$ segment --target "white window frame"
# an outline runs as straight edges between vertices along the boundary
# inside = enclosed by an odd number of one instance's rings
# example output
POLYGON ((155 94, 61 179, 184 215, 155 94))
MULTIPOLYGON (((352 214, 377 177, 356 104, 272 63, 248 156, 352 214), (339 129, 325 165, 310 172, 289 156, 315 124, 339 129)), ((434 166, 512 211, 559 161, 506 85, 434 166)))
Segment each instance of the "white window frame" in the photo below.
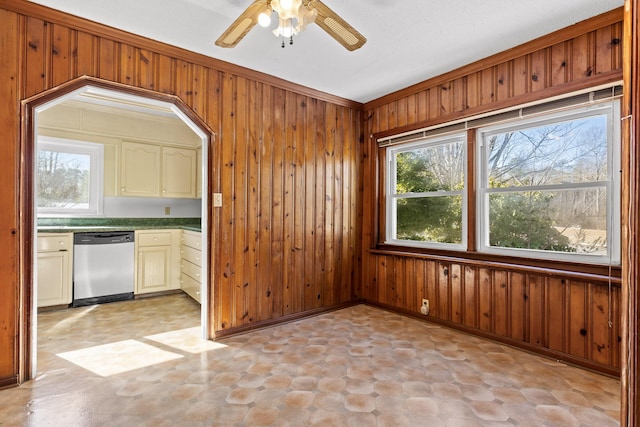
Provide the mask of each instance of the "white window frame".
POLYGON ((467 132, 455 132, 457 133, 426 138, 415 142, 405 143, 387 147, 386 152, 387 158, 385 176, 385 195, 386 205, 385 244, 415 247, 463 251, 467 250, 467 147, 467 132), (411 151, 422 148, 454 143, 459 141, 462 145, 464 184, 462 189, 458 191, 444 191, 413 193, 396 193, 396 169, 395 154, 411 151), (404 240, 398 239, 396 230, 397 222, 396 208, 398 199, 412 198, 439 197, 445 196, 462 196, 462 229, 461 244, 424 241, 404 240))
POLYGON ((37 140, 35 161, 37 162, 38 153, 40 150, 57 151, 68 153, 86 155, 90 156, 90 173, 89 208, 59 208, 39 207, 36 200, 37 211, 37 215, 41 217, 68 217, 103 216, 104 172, 104 145, 102 144, 84 141, 42 136, 38 136, 37 140))
POLYGON ((510 256, 527 257, 536 259, 616 265, 620 264, 620 235, 621 173, 620 164, 621 160, 620 109, 619 101, 613 100, 573 108, 563 111, 538 115, 534 118, 525 119, 479 128, 477 132, 477 204, 476 208, 477 218, 476 224, 478 248, 479 252, 510 256), (522 191, 579 189, 581 184, 563 184, 493 189, 488 188, 488 168, 487 153, 485 141, 491 136, 527 127, 533 127, 567 120, 583 118, 600 115, 607 116, 607 182, 599 185, 607 189, 607 242, 607 255, 588 254, 514 248, 497 247, 489 245, 489 195, 511 190, 522 191))

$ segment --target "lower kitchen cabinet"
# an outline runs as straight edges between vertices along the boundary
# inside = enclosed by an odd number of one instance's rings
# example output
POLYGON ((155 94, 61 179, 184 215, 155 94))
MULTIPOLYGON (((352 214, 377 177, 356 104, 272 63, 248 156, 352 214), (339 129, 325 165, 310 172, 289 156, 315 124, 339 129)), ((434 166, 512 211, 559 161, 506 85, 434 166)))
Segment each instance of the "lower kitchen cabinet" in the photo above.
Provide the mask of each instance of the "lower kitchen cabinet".
POLYGON ((43 307, 70 304, 72 299, 73 245, 73 233, 39 233, 37 237, 37 307, 43 307))
POLYGON ((198 302, 201 303, 201 297, 202 279, 201 274, 202 270, 201 233, 188 230, 184 230, 181 239, 181 277, 180 281, 182 290, 198 302))
POLYGON ((178 249, 180 230, 137 230, 135 234, 136 261, 135 266, 136 273, 135 288, 135 294, 141 294, 171 290, 180 288, 180 255, 178 249))

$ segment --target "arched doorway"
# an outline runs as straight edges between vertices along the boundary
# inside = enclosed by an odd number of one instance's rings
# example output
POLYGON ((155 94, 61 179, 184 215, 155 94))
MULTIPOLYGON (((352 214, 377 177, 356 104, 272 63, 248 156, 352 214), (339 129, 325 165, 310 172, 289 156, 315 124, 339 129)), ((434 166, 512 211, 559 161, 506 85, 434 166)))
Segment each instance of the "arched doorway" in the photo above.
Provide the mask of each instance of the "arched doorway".
MULTIPOLYGON (((209 166, 214 140, 214 132, 178 97, 84 76, 22 101, 21 158, 21 185, 20 190, 23 196, 20 204, 22 236, 20 240, 21 244, 21 302, 20 323, 21 327, 19 345, 20 363, 18 381, 23 382, 35 376, 37 359, 37 305, 35 297, 36 279, 36 246, 37 226, 35 184, 35 163, 37 155, 36 145, 39 114, 71 100, 85 100, 118 109, 170 116, 180 121, 190 129, 200 141, 202 160, 199 165, 202 188, 201 194, 202 260, 209 260, 209 250, 213 241, 212 212, 209 200, 209 166)), ((208 262, 202 262, 201 308, 200 321, 201 336, 205 339, 209 338, 211 291, 211 267, 208 262)))

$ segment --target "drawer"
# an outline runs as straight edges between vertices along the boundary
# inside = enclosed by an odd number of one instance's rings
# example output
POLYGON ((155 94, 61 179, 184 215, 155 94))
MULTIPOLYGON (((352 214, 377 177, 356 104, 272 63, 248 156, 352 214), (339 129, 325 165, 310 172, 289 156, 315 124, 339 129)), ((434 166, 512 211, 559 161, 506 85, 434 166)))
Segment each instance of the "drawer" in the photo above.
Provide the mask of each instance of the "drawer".
POLYGON ((38 234, 37 239, 37 252, 52 252, 64 250, 69 251, 71 250, 73 242, 73 235, 70 233, 63 233, 57 234, 50 234, 46 235, 38 234))
POLYGON ((182 244, 196 249, 201 249, 201 234, 199 233, 195 233, 187 231, 183 231, 182 236, 182 244))
POLYGON ((190 262, 183 260, 181 264, 182 273, 186 274, 200 283, 201 281, 201 266, 199 266, 190 262))
POLYGON ((137 233, 136 236, 138 246, 167 246, 171 245, 171 232, 154 232, 152 233, 137 233))
POLYGON ((202 265, 201 258, 201 251, 188 246, 182 245, 181 248, 181 259, 185 260, 200 266, 202 265))
POLYGON ((199 303, 201 303, 201 284, 196 281, 192 278, 183 273, 181 276, 181 289, 191 297, 199 303))

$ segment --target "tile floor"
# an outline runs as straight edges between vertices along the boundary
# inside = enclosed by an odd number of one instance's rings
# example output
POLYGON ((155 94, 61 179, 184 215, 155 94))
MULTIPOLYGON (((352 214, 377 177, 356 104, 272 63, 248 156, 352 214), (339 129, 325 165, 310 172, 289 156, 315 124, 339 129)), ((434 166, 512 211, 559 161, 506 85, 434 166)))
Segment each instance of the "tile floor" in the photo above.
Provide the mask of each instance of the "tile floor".
POLYGON ((38 378, 17 388, 0 391, 0 426, 300 426, 609 426, 618 425, 620 381, 431 324, 362 305, 213 342, 199 340, 199 307, 184 295, 167 296, 39 314, 38 378))

